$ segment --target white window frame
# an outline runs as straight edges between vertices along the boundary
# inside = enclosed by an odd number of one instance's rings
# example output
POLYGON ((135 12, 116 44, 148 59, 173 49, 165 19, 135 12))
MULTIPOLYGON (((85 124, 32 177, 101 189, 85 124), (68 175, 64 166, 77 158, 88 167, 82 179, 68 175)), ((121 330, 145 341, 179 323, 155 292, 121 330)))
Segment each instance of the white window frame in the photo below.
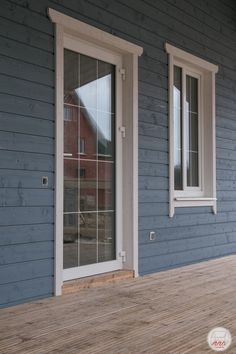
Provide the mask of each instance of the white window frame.
MULTIPOLYGON (((120 55, 122 63, 120 70, 122 89, 122 101, 121 114, 122 120, 121 124, 118 128, 122 141, 122 170, 125 171, 121 193, 122 207, 122 212, 120 225, 122 237, 122 250, 119 255, 121 261, 125 269, 133 270, 135 276, 138 276, 138 58, 143 52, 142 48, 115 36, 100 30, 50 8, 48 8, 48 14, 52 22, 55 23, 55 44, 56 80, 55 84, 56 94, 55 121, 56 125, 55 158, 56 162, 55 175, 55 238, 54 291, 55 295, 61 295, 63 282, 63 144, 63 75, 64 67, 63 63, 65 38, 70 38, 70 42, 74 41, 78 41, 89 49, 90 48, 96 48, 97 59, 106 52, 111 59, 120 55)), ((94 50, 90 53, 93 57, 94 50)), ((101 268, 101 273, 105 270, 101 268)))
MULTIPOLYGON (((171 45, 166 42, 165 48, 168 55, 169 101, 169 216, 173 218, 176 206, 177 207, 211 206, 214 213, 217 213, 216 196, 216 172, 215 131, 215 75, 218 71, 218 66, 208 62, 171 45), (183 89, 182 94, 182 114, 186 114, 185 106, 186 98, 186 74, 198 78, 199 82, 198 88, 199 122, 198 130, 199 148, 199 187, 186 187, 186 176, 183 175, 183 190, 179 191, 175 190, 174 185, 174 126, 173 103, 173 96, 174 66, 179 66, 182 70, 182 85, 183 89)), ((183 149, 185 146, 186 132, 184 130, 183 134, 183 149)), ((186 162, 186 155, 182 162, 186 162)), ((183 154, 187 154, 185 148, 183 154)), ((187 170, 184 165, 183 171, 187 170)))

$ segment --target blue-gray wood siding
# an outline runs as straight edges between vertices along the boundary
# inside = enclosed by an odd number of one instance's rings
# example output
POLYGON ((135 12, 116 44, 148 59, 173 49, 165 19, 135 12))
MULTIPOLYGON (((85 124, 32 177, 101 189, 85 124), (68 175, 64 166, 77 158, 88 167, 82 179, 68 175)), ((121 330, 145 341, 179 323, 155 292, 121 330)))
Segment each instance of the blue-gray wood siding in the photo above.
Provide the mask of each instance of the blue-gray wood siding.
POLYGON ((54 35, 53 26, 47 16, 47 8, 50 7, 144 47, 144 53, 139 62, 139 273, 145 274, 236 252, 236 56, 236 5, 234 0, 178 0, 44 0, 40 1, 26 0, 1 0, 0 15, 0 291, 0 307, 52 295, 53 291, 53 240, 54 136, 54 35), (167 56, 163 48, 165 41, 220 66, 216 81, 217 165, 217 215, 213 215, 210 208, 189 208, 177 209, 173 220, 168 217, 168 127, 167 56), (41 178, 46 175, 50 178, 48 188, 41 188, 41 178), (157 238, 154 242, 149 242, 149 233, 156 230, 157 238))

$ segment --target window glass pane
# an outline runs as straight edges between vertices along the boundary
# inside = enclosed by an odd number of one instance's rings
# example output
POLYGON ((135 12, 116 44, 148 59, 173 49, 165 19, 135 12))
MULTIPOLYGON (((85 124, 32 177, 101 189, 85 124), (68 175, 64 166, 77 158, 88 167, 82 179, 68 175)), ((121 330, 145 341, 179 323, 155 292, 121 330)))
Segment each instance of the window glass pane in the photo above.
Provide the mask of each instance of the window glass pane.
POLYGON ((190 186, 198 186, 198 153, 193 152, 189 152, 187 156, 187 185, 190 186))
POLYGON ((199 171, 198 160, 199 156, 198 139, 199 114, 198 113, 198 79, 187 75, 186 78, 186 105, 187 109, 186 116, 186 126, 187 140, 186 145, 187 151, 187 186, 194 187, 199 186, 199 171))
POLYGON ((174 117, 174 174, 175 186, 175 190, 183 190, 182 165, 182 69, 174 65, 174 90, 173 95, 174 113, 173 111, 174 117))

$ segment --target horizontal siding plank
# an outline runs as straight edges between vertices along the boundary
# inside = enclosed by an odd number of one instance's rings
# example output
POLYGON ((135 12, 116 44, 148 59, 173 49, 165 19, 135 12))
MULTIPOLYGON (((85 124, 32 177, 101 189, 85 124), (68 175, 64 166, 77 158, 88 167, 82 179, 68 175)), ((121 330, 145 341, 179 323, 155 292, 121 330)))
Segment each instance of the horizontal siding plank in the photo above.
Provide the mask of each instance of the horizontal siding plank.
POLYGON ((54 219, 54 208, 48 207, 42 206, 44 207, 11 207, 11 209, 2 207, 0 209, 0 226, 28 225, 39 224, 46 224, 53 223, 54 219))
POLYGON ((27 63, 38 65, 42 67, 44 67, 48 69, 53 69, 54 65, 53 60, 53 54, 39 49, 23 43, 20 43, 14 40, 6 38, 0 36, 0 55, 8 56, 8 57, 21 60, 27 63))
POLYGON ((54 108, 52 104, 47 103, 22 97, 18 97, 6 94, 0 93, 0 108, 2 112, 18 114, 39 118, 53 120, 54 116, 54 108))
MULTIPOLYGON (((157 224, 159 229, 169 227, 177 228, 181 226, 186 226, 184 227, 195 225, 200 225, 204 224, 208 226, 210 224, 214 223, 223 222, 228 223, 226 222, 234 221, 236 217, 236 212, 219 213, 216 215, 213 214, 211 208, 209 207, 209 213, 201 213, 197 214, 198 210, 202 209, 199 207, 194 215, 190 214, 187 218, 186 215, 179 215, 176 213, 174 217, 170 219, 168 216, 160 216, 140 217, 139 222, 139 226, 140 230, 150 229, 151 228, 155 228, 157 224)), ((153 191, 143 191, 139 194, 141 194, 140 200, 146 201, 152 202, 150 201, 157 202, 162 201, 162 198, 165 197, 165 193, 162 191, 156 191, 156 193, 153 191)))
POLYGON ((54 130, 55 126, 53 121, 34 117, 28 117, 21 115, 3 112, 0 112, 0 131, 28 134, 44 137, 44 136, 49 137, 54 137, 54 130))
POLYGON ((236 190, 236 180, 229 181, 225 180, 217 180, 217 190, 220 191, 228 191, 226 190, 232 191, 236 190))
MULTIPOLYGON (((46 15, 46 7, 45 9, 44 16, 41 16, 41 15, 31 11, 28 7, 23 8, 25 7, 19 6, 16 2, 15 5, 12 1, 2 0, 1 1, 1 16, 7 19, 9 19, 15 22, 23 25, 27 28, 28 27, 44 33, 46 33, 50 35, 53 35, 53 25, 46 15)), ((49 3, 47 0, 47 4, 49 7, 49 3)), ((42 2, 43 0, 39 1, 42 2)))
POLYGON ((54 192, 49 189, 25 189, 21 188, 0 188, 0 207, 11 207, 40 206, 54 206, 54 192))
MULTIPOLYGON (((160 190, 140 190, 139 193, 139 201, 140 203, 151 202, 157 203, 155 202, 167 202, 169 193, 168 193, 167 189, 166 191, 160 190)), ((142 222, 142 220, 139 221, 142 222)))
POLYGON ((168 154, 165 152, 150 150, 145 150, 139 149, 139 161, 145 162, 158 163, 164 163, 168 164, 168 154))
MULTIPOLYGON (((223 212, 235 212, 236 210, 236 203, 233 199, 233 202, 230 198, 228 199, 220 199, 219 197, 218 201, 217 208, 218 213, 223 212)), ((217 196, 218 198, 218 193, 217 196)))
POLYGON ((48 86, 23 80, 21 79, 11 77, 1 74, 0 75, 0 93, 5 93, 11 95, 23 97, 41 101, 44 102, 52 104, 54 103, 54 89, 48 86))
MULTIPOLYGON (((229 128, 221 127, 216 126, 217 130, 216 128, 216 135, 217 137, 231 140, 235 140, 236 138, 236 131, 229 128)), ((230 125, 229 126, 230 128, 230 125)))
MULTIPOLYGON (((1 10, 0 26, 0 30, 1 36, 8 38, 13 39, 19 42, 24 43, 33 47, 37 47, 41 49, 49 52, 53 52, 53 38, 51 34, 49 35, 41 32, 32 28, 25 27, 25 24, 20 24, 13 22, 14 18, 8 19, 2 17, 2 12, 1 10)), ((21 10, 19 7, 17 11, 21 10)))
POLYGON ((53 224, 38 224, 36 225, 22 225, 12 226, 14 225, 6 226, 0 226, 0 245, 3 246, 24 243, 30 243, 46 241, 53 241, 54 236, 53 233, 53 224))
POLYGON ((236 131, 236 121, 232 118, 234 117, 227 118, 216 116, 216 120, 217 132, 221 127, 221 129, 232 130, 236 131))
POLYGON ((168 98, 168 94, 167 90, 166 90, 161 87, 157 86, 158 82, 157 80, 156 85, 149 84, 151 83, 141 82, 139 84, 139 93, 143 95, 147 95, 150 97, 152 97, 167 102, 168 98))
MULTIPOLYGON (((145 110, 141 108, 139 108, 139 120, 140 124, 141 122, 155 125, 160 126, 167 127, 168 122, 168 118, 167 114, 164 114, 157 112, 149 110, 145 110)), ((140 131, 139 132, 140 134, 140 131)))
POLYGON ((153 137, 165 139, 167 140, 168 136, 168 132, 166 127, 144 122, 139 122, 139 134, 142 135, 149 137, 153 137))
MULTIPOLYGON (((218 7, 218 8, 215 6, 210 6, 211 14, 212 15, 207 17, 211 17, 217 20, 221 23, 225 25, 226 27, 231 28, 235 31, 234 20, 233 16, 232 18, 232 12, 231 15, 231 19, 230 20, 229 16, 225 16, 222 11, 222 6, 218 7)), ((202 0, 197 3, 193 2, 195 1, 190 0, 190 3, 194 5, 195 7, 196 8, 201 9, 205 14, 209 7, 206 8, 206 6, 205 1, 202 1, 202 0)))
POLYGON ((221 169, 235 171, 236 169, 236 162, 234 161, 223 158, 219 159, 217 155, 216 165, 218 169, 221 169))
POLYGON ((216 155, 218 159, 225 159, 229 160, 234 161, 236 160, 236 156, 235 151, 233 151, 226 149, 221 148, 217 148, 216 151, 216 155))
POLYGON ((236 180, 236 171, 222 170, 218 170, 216 171, 217 173, 217 180, 221 180, 225 181, 223 180, 229 181, 236 180))
POLYGON ((216 141, 216 147, 220 149, 226 149, 234 151, 236 151, 236 142, 228 139, 221 138, 217 138, 216 141))
POLYGON ((185 240, 175 240, 164 242, 155 241, 139 245, 139 252, 143 258, 147 257, 160 256, 166 254, 171 254, 173 253, 203 248, 202 247, 203 242, 205 247, 209 247, 219 245, 223 245, 228 243, 227 236, 224 234, 216 234, 218 235, 205 236, 192 238, 185 240))
POLYGON ((168 175, 168 166, 164 164, 156 163, 158 164, 153 163, 143 162, 139 162, 139 176, 154 176, 167 177, 168 175))
POLYGON ((13 264, 4 265, 0 267, 0 285, 5 284, 27 280, 41 277, 45 277, 52 276, 53 272, 53 259, 42 259, 44 260, 39 260, 13 264))
POLYGON ((0 286, 0 305, 9 304, 19 302, 22 300, 31 299, 41 296, 48 296, 48 294, 53 292, 53 277, 41 277, 43 278, 38 278, 9 284, 5 284, 0 286))
POLYGON ((53 249, 53 242, 49 241, 44 241, 46 242, 38 242, 23 244, 17 244, 13 245, 1 246, 0 251, 0 265, 3 265, 15 263, 32 261, 34 260, 47 259, 51 258, 53 249))
MULTIPOLYGON (((140 239, 140 243, 144 243, 146 242, 150 243, 149 236, 149 231, 155 231, 157 235, 157 240, 160 242, 164 241, 185 239, 185 240, 202 236, 206 237, 212 235, 221 234, 225 234, 232 239, 236 240, 236 221, 226 222, 211 224, 207 225, 207 234, 206 231, 206 224, 199 225, 201 224, 188 225, 187 227, 183 225, 176 228, 166 226, 168 227, 160 230, 157 224, 154 228, 150 228, 146 230, 140 230, 139 235, 140 239)), ((180 210, 182 209, 178 209, 177 214, 180 210)), ((187 208, 182 208, 185 209, 187 208)))
POLYGON ((139 147, 140 149, 153 150, 157 151, 158 150, 164 152, 168 152, 168 141, 165 139, 158 138, 145 136, 146 135, 139 135, 139 147))
MULTIPOLYGON (((44 172, 36 171, 31 171, 17 170, 19 171, 14 170, 0 169, 0 188, 27 188, 38 189, 42 188, 45 189, 45 188, 42 184, 42 179, 45 175, 45 173, 44 172)), ((48 187, 46 188, 52 189, 54 185, 54 175, 51 171, 47 173, 48 181, 48 187)))
POLYGON ((40 151, 41 154, 48 154, 53 155, 54 153, 54 139, 46 137, 37 136, 21 134, 9 132, 0 131, 0 149, 3 150, 7 150, 27 152, 36 153, 40 151))
MULTIPOLYGON (((140 202, 139 205, 139 217, 151 216, 164 215, 168 215, 169 211, 169 209, 167 203, 162 202, 150 203, 149 202, 143 203, 140 202)), ((149 234, 147 232, 148 236, 149 238, 149 234)))
POLYGON ((0 150, 0 154, 1 168, 4 169, 26 170, 39 171, 48 171, 50 172, 54 170, 54 161, 53 157, 49 155, 32 153, 12 151, 0 150))
POLYGON ((139 107, 141 108, 150 110, 155 111, 166 114, 167 110, 167 102, 159 100, 149 96, 139 95, 139 107))
POLYGON ((172 254, 168 254, 157 257, 155 255, 154 257, 140 258, 139 263, 140 261, 140 269, 145 269, 145 272, 141 272, 141 274, 147 274, 145 273, 155 272, 158 270, 166 269, 199 261, 206 260, 212 258, 221 257, 227 254, 231 254, 236 252, 236 243, 228 243, 230 244, 206 247, 195 250, 189 250, 185 252, 181 252, 172 254))
POLYGON ((164 190, 168 190, 169 183, 169 179, 164 177, 160 177, 140 176, 139 179, 139 190, 153 190, 157 189, 164 190))
POLYGON ((26 80, 53 87, 54 83, 54 74, 52 70, 38 66, 33 64, 27 63, 18 59, 7 57, 9 56, 0 55, 0 73, 20 79, 26 80))

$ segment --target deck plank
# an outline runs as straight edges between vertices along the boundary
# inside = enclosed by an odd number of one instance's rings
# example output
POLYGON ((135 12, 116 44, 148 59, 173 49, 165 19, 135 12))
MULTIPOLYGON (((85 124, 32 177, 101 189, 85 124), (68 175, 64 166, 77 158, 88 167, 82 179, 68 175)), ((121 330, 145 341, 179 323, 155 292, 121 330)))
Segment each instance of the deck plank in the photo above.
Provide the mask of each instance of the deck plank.
POLYGON ((231 332, 233 339, 231 347, 226 354, 236 353, 236 344, 234 338, 236 334, 236 324, 234 320, 236 316, 236 256, 230 256, 214 260, 125 281, 99 288, 81 290, 78 294, 71 294, 56 298, 52 298, 14 307, 0 311, 0 353, 9 354, 31 354, 66 353, 70 354, 123 353, 156 353, 163 354, 212 353, 206 342, 207 333, 214 327, 221 326, 227 327, 231 332))

